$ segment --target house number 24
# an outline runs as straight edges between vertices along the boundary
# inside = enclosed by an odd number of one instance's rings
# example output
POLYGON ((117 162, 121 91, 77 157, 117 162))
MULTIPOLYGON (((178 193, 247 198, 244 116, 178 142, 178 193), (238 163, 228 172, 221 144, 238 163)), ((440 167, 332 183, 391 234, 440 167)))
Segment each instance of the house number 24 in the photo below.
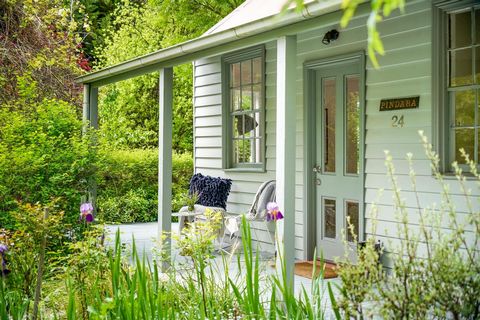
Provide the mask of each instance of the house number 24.
POLYGON ((405 123, 404 120, 404 115, 399 115, 401 116, 395 115, 391 117, 391 123, 392 127, 399 128, 403 128, 405 123))

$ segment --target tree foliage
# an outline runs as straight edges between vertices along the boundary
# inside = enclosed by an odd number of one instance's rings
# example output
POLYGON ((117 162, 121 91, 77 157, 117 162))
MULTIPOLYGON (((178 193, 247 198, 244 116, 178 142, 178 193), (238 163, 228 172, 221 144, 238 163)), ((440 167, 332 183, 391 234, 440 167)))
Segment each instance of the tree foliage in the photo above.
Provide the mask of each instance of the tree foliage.
MULTIPOLYGON (((111 65, 158 50, 200 35, 240 4, 240 0, 228 1, 213 0, 207 1, 193 1, 185 0, 179 1, 167 0, 163 1, 155 0, 142 5, 125 1, 116 9, 114 22, 107 32, 109 36, 105 39, 105 47, 98 50, 99 68, 111 65)), ((154 147, 158 145, 158 73, 154 73, 107 86, 101 93, 100 113, 102 133, 105 142, 116 147, 154 147)), ((173 149, 182 152, 192 150, 193 141, 192 66, 188 64, 174 67, 174 106, 173 149)))
POLYGON ((80 90, 73 80, 79 70, 76 66, 76 53, 75 49, 80 40, 72 30, 75 28, 75 22, 70 20, 68 10, 63 8, 63 3, 59 0, 9 0, 0 2, 0 104, 4 105, 14 100, 19 99, 27 92, 31 93, 34 86, 38 91, 36 97, 38 102, 45 98, 54 98, 78 104, 80 90))

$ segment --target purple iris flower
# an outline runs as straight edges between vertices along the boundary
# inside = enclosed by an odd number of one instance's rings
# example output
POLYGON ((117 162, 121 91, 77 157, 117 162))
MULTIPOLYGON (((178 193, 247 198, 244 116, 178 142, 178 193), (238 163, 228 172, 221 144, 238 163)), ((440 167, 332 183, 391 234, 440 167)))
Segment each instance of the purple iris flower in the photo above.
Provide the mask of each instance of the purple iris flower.
POLYGON ((0 257, 1 265, 0 272, 1 270, 1 275, 5 276, 9 274, 11 270, 7 269, 7 265, 5 257, 5 254, 8 250, 8 246, 4 244, 0 244, 0 257))
POLYGON ((80 220, 84 220, 83 219, 88 223, 93 222, 94 218, 93 213, 93 207, 92 203, 88 202, 84 203, 80 206, 80 220))
POLYGON ((267 221, 275 221, 283 219, 284 217, 282 213, 279 209, 279 207, 277 203, 273 202, 269 202, 267 205, 267 221))
POLYGON ((84 203, 80 206, 80 212, 83 214, 87 214, 85 213, 91 212, 93 211, 93 207, 92 203, 88 202, 84 203))

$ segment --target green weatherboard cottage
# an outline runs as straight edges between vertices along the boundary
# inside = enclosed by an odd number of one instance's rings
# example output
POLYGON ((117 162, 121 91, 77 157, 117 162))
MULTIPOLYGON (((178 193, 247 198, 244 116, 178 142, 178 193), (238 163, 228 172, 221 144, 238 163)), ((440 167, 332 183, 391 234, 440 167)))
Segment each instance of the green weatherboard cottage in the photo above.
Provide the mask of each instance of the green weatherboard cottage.
MULTIPOLYGON (((301 12, 291 9, 279 16, 283 1, 248 0, 200 37, 78 78, 84 85, 84 119, 97 126, 97 89, 104 85, 154 71, 160 71, 159 230, 169 231, 171 227, 172 66, 192 62, 194 66, 194 162, 195 173, 230 178, 233 184, 227 207, 229 213, 247 212, 256 191, 262 182, 274 179, 277 185, 277 201, 286 218, 276 225, 289 271, 295 259, 312 259, 315 247, 321 249, 327 261, 343 254, 342 233, 349 218, 360 241, 371 236, 385 243, 395 240, 397 221, 393 213, 392 190, 386 174, 384 150, 390 150, 407 209, 414 220, 419 207, 441 202, 441 190, 432 174, 418 131, 422 130, 440 155, 442 168, 447 175, 452 169, 448 164, 461 158, 458 148, 464 148, 478 164, 480 153, 480 81, 480 9, 474 1, 407 1, 404 13, 394 13, 377 25, 387 54, 378 58, 380 68, 375 68, 365 55, 368 46, 366 20, 370 11, 369 3, 360 5, 357 14, 344 30, 338 25, 342 16, 341 1, 308 1, 301 12), (418 178, 417 193, 412 192, 408 183, 409 166, 405 154, 413 152, 413 166, 418 178), (374 201, 378 210, 376 232, 372 227, 371 211, 374 201)), ((469 212, 455 179, 448 182, 457 213, 469 212)), ((262 224, 254 225, 261 243, 269 247, 269 237, 262 224)), ((480 196, 473 181, 467 181, 475 197, 480 196)), ((354 240, 349 233, 346 240, 354 240)))

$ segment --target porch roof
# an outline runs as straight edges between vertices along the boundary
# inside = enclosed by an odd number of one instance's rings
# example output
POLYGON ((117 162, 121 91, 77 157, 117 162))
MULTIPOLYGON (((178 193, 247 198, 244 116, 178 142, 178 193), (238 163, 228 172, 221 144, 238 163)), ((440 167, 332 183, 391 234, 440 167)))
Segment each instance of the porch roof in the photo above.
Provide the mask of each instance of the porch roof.
POLYGON ((77 83, 90 84, 96 87, 156 71, 162 68, 189 62, 199 58, 219 54, 225 51, 236 49, 232 44, 235 40, 251 38, 280 28, 289 26, 302 21, 311 19, 340 9, 342 0, 329 0, 325 1, 316 1, 307 3, 301 12, 297 12, 294 8, 289 8, 281 17, 276 13, 281 11, 278 5, 272 7, 271 11, 264 10, 262 14, 253 16, 253 20, 243 20, 239 18, 232 19, 238 14, 243 17, 259 6, 253 5, 254 1, 247 1, 234 11, 218 24, 201 36, 197 38, 141 56, 107 68, 81 76, 76 79, 77 83), (224 21, 227 17, 230 22, 224 21))

